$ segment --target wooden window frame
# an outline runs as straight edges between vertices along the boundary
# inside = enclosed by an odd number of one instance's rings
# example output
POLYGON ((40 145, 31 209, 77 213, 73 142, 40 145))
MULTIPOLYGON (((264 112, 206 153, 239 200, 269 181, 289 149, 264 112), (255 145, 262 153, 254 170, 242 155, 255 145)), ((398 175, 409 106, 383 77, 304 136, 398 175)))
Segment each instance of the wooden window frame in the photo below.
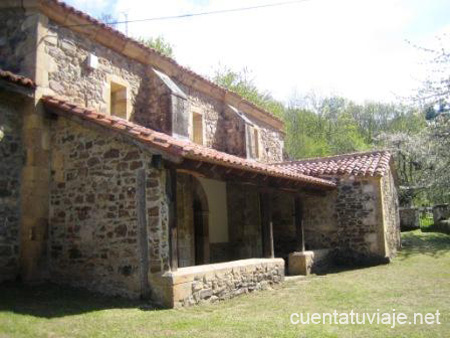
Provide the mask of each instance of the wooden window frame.
POLYGON ((192 142, 200 145, 204 145, 205 143, 205 123, 204 114, 201 113, 194 110, 191 114, 191 120, 190 118, 191 127, 190 138, 192 142), (201 142, 196 142, 196 127, 195 118, 200 116, 201 120, 201 142))
POLYGON ((261 156, 261 135, 260 128, 254 125, 246 124, 246 144, 247 158, 249 159, 256 160, 260 160, 261 156), (253 148, 255 148, 255 151, 253 151, 253 148))

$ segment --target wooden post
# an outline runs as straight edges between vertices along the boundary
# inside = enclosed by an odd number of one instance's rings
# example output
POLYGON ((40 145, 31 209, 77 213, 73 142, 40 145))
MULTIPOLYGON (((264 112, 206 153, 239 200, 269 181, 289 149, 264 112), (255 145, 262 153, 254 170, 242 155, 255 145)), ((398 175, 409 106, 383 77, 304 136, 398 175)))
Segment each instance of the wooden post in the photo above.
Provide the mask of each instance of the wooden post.
POLYGON ((294 196, 294 220, 296 232, 296 251, 300 251, 301 252, 305 251, 304 235, 303 222, 303 207, 302 202, 300 197, 296 196, 295 198, 294 196))
POLYGON ((168 199, 169 207, 169 218, 168 222, 169 232, 169 247, 170 267, 172 271, 176 271, 178 268, 178 251, 177 228, 177 210, 176 205, 177 175, 175 168, 171 168, 166 170, 167 177, 166 178, 166 191, 168 199))
POLYGON ((150 292, 148 276, 149 266, 148 232, 147 231, 146 192, 146 174, 145 169, 140 169, 137 173, 137 182, 136 197, 137 215, 139 244, 140 266, 141 297, 145 299, 150 297, 150 292))
POLYGON ((261 192, 260 195, 260 207, 262 227, 263 243, 263 256, 266 258, 274 258, 274 250, 273 233, 272 210, 271 196, 269 192, 261 192))

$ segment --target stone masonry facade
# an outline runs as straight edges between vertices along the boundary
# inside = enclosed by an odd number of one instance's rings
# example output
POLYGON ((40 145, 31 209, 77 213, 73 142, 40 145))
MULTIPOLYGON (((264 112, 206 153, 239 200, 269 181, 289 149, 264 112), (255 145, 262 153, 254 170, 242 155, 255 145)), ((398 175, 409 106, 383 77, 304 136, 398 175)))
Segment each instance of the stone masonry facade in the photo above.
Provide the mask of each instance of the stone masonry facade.
POLYGON ((337 256, 343 263, 352 262, 359 262, 363 263, 367 262, 376 261, 383 258, 385 254, 384 249, 383 219, 379 185, 379 178, 361 178, 349 177, 347 178, 340 178, 337 183, 338 187, 336 210, 338 225, 338 230, 337 234, 339 251, 337 256))
POLYGON ((338 250, 335 256, 351 262, 378 257, 391 258, 399 246, 397 193, 392 170, 383 177, 324 177, 327 181, 259 163, 278 163, 283 161, 284 133, 281 121, 234 94, 222 89, 170 60, 91 20, 89 26, 66 25, 87 20, 85 16, 54 0, 0 3, 0 68, 28 77, 33 86, 26 89, 0 76, 0 270, 0 281, 20 277, 25 281, 50 281, 84 287, 104 293, 129 297, 149 296, 167 306, 177 307, 218 301, 275 286, 284 280, 285 260, 291 252, 298 250, 298 228, 293 220, 299 210, 294 198, 301 198, 305 246, 307 250, 338 250), (194 136, 194 114, 202 115, 202 147, 179 141, 194 136), (209 196, 198 188, 202 178, 208 181, 209 196), (208 206, 208 198, 219 211, 216 215, 208 206), (88 65, 91 57, 99 61, 97 66, 88 65), (210 198, 218 190, 224 199, 210 198), (210 227, 214 215, 222 221, 210 227), (118 107, 116 114, 127 120, 109 116, 118 107), (144 175, 146 185, 138 185, 144 175), (259 156, 250 156, 259 149, 259 156))
MULTIPOLYGON (((170 90, 155 74, 151 68, 111 50, 84 36, 62 27, 50 20, 48 24, 49 30, 45 42, 45 53, 48 59, 48 84, 53 93, 66 98, 83 107, 93 108, 105 113, 109 113, 108 103, 109 87, 109 81, 118 81, 126 85, 129 89, 129 98, 131 105, 130 120, 141 124, 146 127, 167 133, 171 133, 170 114, 174 114, 171 102, 174 98, 170 90), (99 69, 89 70, 86 64, 88 55, 92 53, 99 58, 99 69)), ((187 96, 186 113, 199 113, 204 116, 205 146, 246 158, 245 133, 245 127, 242 119, 229 109, 227 104, 181 83, 176 78, 172 79, 187 96)), ((251 122, 259 127, 261 132, 260 139, 261 148, 260 157, 261 162, 278 162, 282 161, 283 136, 281 132, 259 120, 250 117, 251 122)))
POLYGON ((25 151, 23 141, 21 136, 22 132, 22 121, 20 113, 21 104, 16 101, 11 101, 0 94, 0 200, 0 282, 6 279, 16 278, 19 268, 19 229, 20 211, 21 173, 25 159, 25 151))
POLYGON ((52 279, 58 282, 80 285, 99 291, 136 297, 140 293, 137 217, 136 212, 136 184, 137 170, 145 168, 147 179, 146 192, 150 273, 161 273, 168 270, 167 208, 163 172, 150 167, 151 154, 142 151, 138 148, 100 132, 87 128, 60 117, 52 126, 52 179, 50 197, 50 265, 52 279))

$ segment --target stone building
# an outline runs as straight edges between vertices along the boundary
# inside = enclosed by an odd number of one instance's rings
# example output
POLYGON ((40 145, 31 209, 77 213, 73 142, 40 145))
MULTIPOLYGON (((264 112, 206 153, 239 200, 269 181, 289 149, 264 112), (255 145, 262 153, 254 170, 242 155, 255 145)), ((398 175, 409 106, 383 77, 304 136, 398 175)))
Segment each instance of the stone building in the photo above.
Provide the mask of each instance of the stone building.
MULTIPOLYGON (((280 163, 275 166, 297 173, 329 180, 336 184, 337 189, 329 192, 320 200, 305 199, 304 229, 306 249, 314 251, 324 249, 328 252, 332 251, 334 258, 346 263, 360 263, 365 264, 387 261, 394 256, 401 244, 400 237, 400 229, 399 206, 396 186, 395 182, 396 176, 391 154, 386 151, 374 151, 280 163)), ((288 233, 286 228, 282 233, 288 233)))
MULTIPOLYGON (((0 281, 19 278, 27 283, 48 280, 80 286, 106 293, 134 297, 149 297, 171 307, 225 299, 283 282, 286 260, 292 252, 301 252, 292 261, 309 258, 304 246, 319 258, 319 249, 334 250, 349 261, 390 259, 399 243, 396 193, 388 153, 378 153, 355 156, 360 159, 371 158, 367 174, 327 175, 304 172, 299 162, 283 163, 283 122, 269 113, 187 69, 170 59, 57 0, 28 0, 24 1, 0 1, 0 69, 0 125, 0 281)), ((356 169, 366 164, 356 161, 356 169)))

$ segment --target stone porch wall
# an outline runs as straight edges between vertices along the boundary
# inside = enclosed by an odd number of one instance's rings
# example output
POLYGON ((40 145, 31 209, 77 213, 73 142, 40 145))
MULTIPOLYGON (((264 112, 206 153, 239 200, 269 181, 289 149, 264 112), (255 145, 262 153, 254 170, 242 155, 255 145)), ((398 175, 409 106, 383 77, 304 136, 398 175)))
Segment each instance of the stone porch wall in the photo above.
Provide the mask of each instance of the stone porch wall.
POLYGON ((384 228, 388 252, 386 253, 390 257, 395 256, 397 251, 401 246, 401 242, 399 204, 397 189, 395 183, 391 170, 390 169, 381 180, 381 186, 383 197, 384 221, 384 228))
POLYGON ((379 178, 362 178, 350 176, 352 177, 343 177, 336 179, 338 186, 336 209, 338 224, 338 233, 339 259, 346 263, 364 263, 373 261, 375 262, 385 257, 385 245, 381 195, 379 178))
POLYGON ((15 279, 19 271, 19 225, 21 213, 20 209, 21 174, 25 159, 25 152, 22 137, 22 113, 23 105, 15 101, 10 101, 2 93, 0 96, 0 282, 11 279, 15 279))
POLYGON ((146 188, 149 259, 149 272, 155 274, 168 270, 167 204, 165 200, 165 181, 164 172, 150 168, 151 154, 141 151, 138 147, 130 145, 105 133, 90 129, 61 117, 51 125, 51 152, 52 172, 50 206, 50 253, 49 264, 52 281, 81 286, 100 292, 135 297, 140 293, 137 219, 135 198, 137 170, 145 167, 147 174, 147 184, 146 188))
POLYGON ((284 259, 274 258, 276 259, 250 259, 213 264, 196 266, 187 268, 181 268, 174 272, 168 272, 163 277, 166 287, 164 304, 169 307, 176 307, 189 306, 197 304, 211 303, 232 298, 258 290, 264 290, 272 287, 284 281, 284 259))

